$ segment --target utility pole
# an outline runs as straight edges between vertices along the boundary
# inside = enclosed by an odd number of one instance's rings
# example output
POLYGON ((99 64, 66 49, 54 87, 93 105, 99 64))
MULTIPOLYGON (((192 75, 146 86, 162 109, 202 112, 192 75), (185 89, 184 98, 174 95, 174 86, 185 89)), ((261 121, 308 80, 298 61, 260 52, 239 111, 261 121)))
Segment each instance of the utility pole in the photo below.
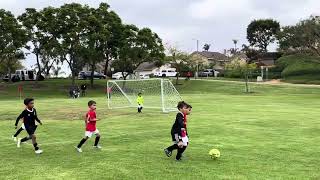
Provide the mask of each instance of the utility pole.
MULTIPOLYGON (((197 68, 195 76, 196 79, 198 77, 199 67, 199 63, 197 60, 197 68)), ((197 52, 199 52, 199 40, 194 38, 193 40, 197 41, 196 42, 197 52)))

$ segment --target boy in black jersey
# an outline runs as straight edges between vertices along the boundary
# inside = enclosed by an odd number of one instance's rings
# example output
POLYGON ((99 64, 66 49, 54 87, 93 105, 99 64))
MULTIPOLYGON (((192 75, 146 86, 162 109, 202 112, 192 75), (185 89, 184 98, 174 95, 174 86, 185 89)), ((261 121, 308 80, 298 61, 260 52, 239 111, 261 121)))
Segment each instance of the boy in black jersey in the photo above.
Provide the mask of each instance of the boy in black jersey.
POLYGON ((189 105, 183 101, 182 101, 178 103, 177 107, 179 111, 176 116, 176 119, 172 127, 171 132, 172 140, 174 144, 171 146, 165 149, 164 150, 165 154, 169 157, 172 155, 172 151, 176 149, 178 151, 176 156, 176 160, 179 161, 181 160, 182 155, 186 148, 188 144, 188 139, 186 135, 185 119, 185 115, 186 115, 190 114, 189 109, 189 105))
POLYGON ((36 140, 35 132, 37 127, 35 123, 36 120, 41 126, 42 124, 37 115, 36 109, 34 107, 34 99, 30 98, 26 98, 24 101, 25 106, 26 104, 26 109, 19 115, 16 121, 15 126, 17 127, 19 120, 23 118, 25 129, 27 132, 29 136, 26 137, 22 139, 20 138, 18 139, 17 146, 19 148, 21 143, 29 140, 32 139, 32 142, 35 149, 35 153, 37 154, 41 154, 43 151, 40 149, 39 148, 37 143, 36 140))

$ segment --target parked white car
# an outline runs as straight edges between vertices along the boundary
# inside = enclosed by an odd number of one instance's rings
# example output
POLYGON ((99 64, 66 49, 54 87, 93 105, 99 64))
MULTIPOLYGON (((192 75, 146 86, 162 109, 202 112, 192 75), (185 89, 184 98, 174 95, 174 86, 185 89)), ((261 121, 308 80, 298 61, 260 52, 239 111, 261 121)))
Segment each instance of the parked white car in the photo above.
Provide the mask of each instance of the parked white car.
POLYGON ((159 72, 157 72, 156 71, 155 76, 162 77, 176 77, 177 76, 177 72, 175 70, 171 69, 166 69, 162 70, 159 72))
MULTIPOLYGON (((119 72, 112 74, 112 79, 117 79, 115 80, 123 79, 123 75, 122 72, 119 72)), ((124 75, 127 75, 129 73, 125 72, 124 71, 124 75)))
POLYGON ((140 74, 140 79, 150 79, 150 75, 148 74, 140 74))

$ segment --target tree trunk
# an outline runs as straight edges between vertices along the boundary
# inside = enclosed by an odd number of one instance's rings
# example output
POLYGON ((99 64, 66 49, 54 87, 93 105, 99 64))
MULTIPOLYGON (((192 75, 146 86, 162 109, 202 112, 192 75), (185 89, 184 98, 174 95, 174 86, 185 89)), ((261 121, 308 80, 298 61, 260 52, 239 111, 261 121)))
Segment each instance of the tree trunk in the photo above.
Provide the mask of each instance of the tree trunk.
POLYGON ((75 72, 72 72, 72 86, 75 86, 75 72))
POLYGON ((91 73, 90 82, 91 88, 93 88, 94 80, 94 73, 95 67, 95 63, 92 63, 91 66, 91 73))
POLYGON ((109 55, 107 55, 105 63, 104 71, 104 75, 108 76, 107 75, 107 74, 109 63, 109 55))
POLYGON ((8 79, 9 77, 8 82, 12 82, 11 70, 10 65, 10 60, 7 60, 8 70, 8 79))
POLYGON ((249 93, 248 80, 248 74, 246 72, 245 77, 245 83, 246 89, 246 93, 249 93))
POLYGON ((36 53, 36 58, 38 69, 37 76, 36 77, 36 81, 38 81, 41 74, 41 67, 39 59, 39 53, 36 53))

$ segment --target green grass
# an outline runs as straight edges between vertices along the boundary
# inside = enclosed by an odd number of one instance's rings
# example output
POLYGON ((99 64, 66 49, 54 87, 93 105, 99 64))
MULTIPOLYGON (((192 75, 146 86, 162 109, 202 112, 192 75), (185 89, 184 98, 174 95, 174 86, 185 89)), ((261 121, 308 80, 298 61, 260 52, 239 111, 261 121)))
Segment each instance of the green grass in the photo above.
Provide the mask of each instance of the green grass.
POLYGON ((88 98, 68 99, 66 93, 69 81, 59 80, 41 82, 38 86, 31 83, 24 84, 25 94, 36 98, 36 105, 39 116, 45 124, 37 129, 38 142, 45 153, 37 157, 33 152, 31 143, 23 145, 19 150, 10 138, 15 131, 13 127, 15 118, 23 108, 22 103, 17 96, 17 84, 8 85, 0 84, 0 124, 2 128, 0 132, 0 154, 1 158, 0 173, 0 179, 176 179, 320 179, 320 145, 320 110, 320 88, 309 88, 286 86, 250 85, 254 93, 248 94, 243 93, 244 87, 242 83, 211 82, 203 81, 188 81, 178 87, 182 97, 193 105, 193 111, 189 119, 190 145, 185 153, 183 162, 175 162, 173 158, 166 158, 161 150, 170 144, 170 130, 175 114, 164 114, 155 110, 145 109, 143 114, 138 115, 134 109, 110 110, 106 109, 106 99, 103 93, 106 81, 98 81, 95 90, 89 90, 88 98), (98 151, 92 150, 93 138, 84 146, 82 154, 76 153, 73 147, 79 142, 84 133, 84 124, 81 118, 87 109, 86 104, 89 99, 95 99, 98 103, 98 117, 102 120, 97 124, 102 135, 101 144, 104 150, 98 151), (221 158, 215 161, 209 158, 208 153, 211 148, 218 148, 222 154, 221 158))

